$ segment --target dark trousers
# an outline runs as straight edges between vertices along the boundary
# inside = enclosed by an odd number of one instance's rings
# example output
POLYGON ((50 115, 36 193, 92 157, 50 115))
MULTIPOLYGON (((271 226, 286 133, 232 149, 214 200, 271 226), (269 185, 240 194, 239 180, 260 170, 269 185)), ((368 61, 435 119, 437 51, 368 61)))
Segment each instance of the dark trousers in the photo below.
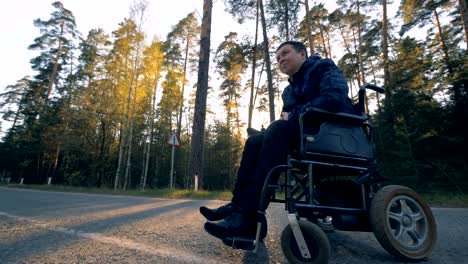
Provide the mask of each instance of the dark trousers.
POLYGON ((233 192, 233 197, 232 202, 240 206, 247 211, 256 211, 258 206, 261 193, 265 180, 270 169, 278 165, 286 164, 288 155, 297 143, 299 136, 299 125, 295 122, 290 122, 282 120, 278 120, 270 124, 266 131, 250 136, 246 141, 242 156, 237 179, 233 192))

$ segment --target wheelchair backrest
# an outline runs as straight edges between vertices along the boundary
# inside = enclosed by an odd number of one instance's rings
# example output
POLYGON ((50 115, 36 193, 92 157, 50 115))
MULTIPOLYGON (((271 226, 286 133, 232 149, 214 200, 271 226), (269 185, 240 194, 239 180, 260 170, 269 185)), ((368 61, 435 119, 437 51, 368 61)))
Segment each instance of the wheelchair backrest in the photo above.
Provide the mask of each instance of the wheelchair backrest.
POLYGON ((366 88, 372 90, 378 93, 384 93, 384 88, 370 84, 365 84, 360 88, 358 102, 355 106, 356 110, 356 114, 340 113, 332 113, 315 108, 309 108, 300 116, 301 138, 301 151, 303 155, 312 154, 323 154, 366 159, 374 158, 374 146, 372 138, 373 130, 372 126, 368 122, 368 116, 364 109, 366 88))

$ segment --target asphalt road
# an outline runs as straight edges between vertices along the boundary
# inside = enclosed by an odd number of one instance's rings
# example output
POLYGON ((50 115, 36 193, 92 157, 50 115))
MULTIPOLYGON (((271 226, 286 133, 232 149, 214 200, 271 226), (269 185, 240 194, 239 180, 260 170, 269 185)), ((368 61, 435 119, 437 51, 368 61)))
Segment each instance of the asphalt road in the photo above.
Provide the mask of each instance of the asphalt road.
MULTIPOLYGON (((232 249, 223 245, 220 241, 205 233, 203 229, 204 218, 198 213, 198 207, 204 205, 211 207, 222 205, 223 201, 214 201, 146 198, 134 197, 36 191, 4 188, 0 188, 0 263, 192 263, 287 263, 281 251, 279 240, 281 231, 286 223, 286 217, 281 204, 272 204, 268 210, 269 232, 267 237, 257 253, 232 249)), ((426 260, 419 263, 468 263, 468 209, 433 208, 438 226, 438 241, 432 255, 426 260)), ((342 232, 338 231, 327 235, 333 248, 330 263, 373 263, 399 263, 380 246, 372 233, 358 232, 342 232)))

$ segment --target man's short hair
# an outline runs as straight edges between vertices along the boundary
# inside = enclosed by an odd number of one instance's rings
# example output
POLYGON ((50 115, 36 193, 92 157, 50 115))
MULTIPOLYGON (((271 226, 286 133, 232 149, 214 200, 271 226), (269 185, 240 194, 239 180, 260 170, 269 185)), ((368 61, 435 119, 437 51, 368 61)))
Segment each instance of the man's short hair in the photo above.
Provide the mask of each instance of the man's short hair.
POLYGON ((305 51, 306 57, 308 56, 307 52, 307 48, 306 47, 302 42, 296 41, 286 41, 282 43, 278 46, 278 47, 275 52, 276 52, 284 46, 286 45, 290 45, 298 52, 305 51))

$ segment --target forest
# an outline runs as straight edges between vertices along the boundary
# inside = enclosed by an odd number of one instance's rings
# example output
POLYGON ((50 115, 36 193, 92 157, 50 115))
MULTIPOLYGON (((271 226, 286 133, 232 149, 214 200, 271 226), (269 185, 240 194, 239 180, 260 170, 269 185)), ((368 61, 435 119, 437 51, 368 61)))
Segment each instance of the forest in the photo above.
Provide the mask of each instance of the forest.
POLYGON ((190 189, 194 187, 194 175, 199 176, 199 187, 206 190, 230 190, 234 185, 248 127, 260 128, 252 122, 254 116, 265 115, 273 122, 281 109, 281 92, 287 84, 287 77, 279 73, 274 50, 284 40, 299 40, 305 43, 310 53, 333 59, 348 80, 352 99, 357 102, 357 89, 367 82, 385 87, 383 96, 368 91, 366 103, 374 129, 379 172, 391 182, 406 185, 420 191, 468 192, 468 127, 465 123, 468 119, 468 13, 466 0, 401 0, 394 16, 387 15, 390 3, 385 0, 336 0, 337 10, 327 10, 321 2, 304 0, 204 0, 203 10, 186 14, 170 31, 164 39, 148 38, 142 28, 149 2, 138 0, 131 6, 128 18, 123 18, 113 32, 106 32, 98 26, 85 34, 78 31, 73 13, 60 2, 53 2, 49 18, 38 18, 31 22, 41 31, 28 48, 38 54, 29 61, 36 75, 23 77, 6 87, 0 97, 0 111, 3 121, 11 123, 0 142, 0 180, 28 184, 53 184, 120 189, 171 188, 190 189), (238 22, 253 25, 242 38, 240 32, 225 32, 224 41, 217 46, 210 46, 210 30, 213 4, 220 5, 238 22), (174 149, 174 167, 171 171, 171 146, 167 143, 174 133, 181 145, 174 149))

